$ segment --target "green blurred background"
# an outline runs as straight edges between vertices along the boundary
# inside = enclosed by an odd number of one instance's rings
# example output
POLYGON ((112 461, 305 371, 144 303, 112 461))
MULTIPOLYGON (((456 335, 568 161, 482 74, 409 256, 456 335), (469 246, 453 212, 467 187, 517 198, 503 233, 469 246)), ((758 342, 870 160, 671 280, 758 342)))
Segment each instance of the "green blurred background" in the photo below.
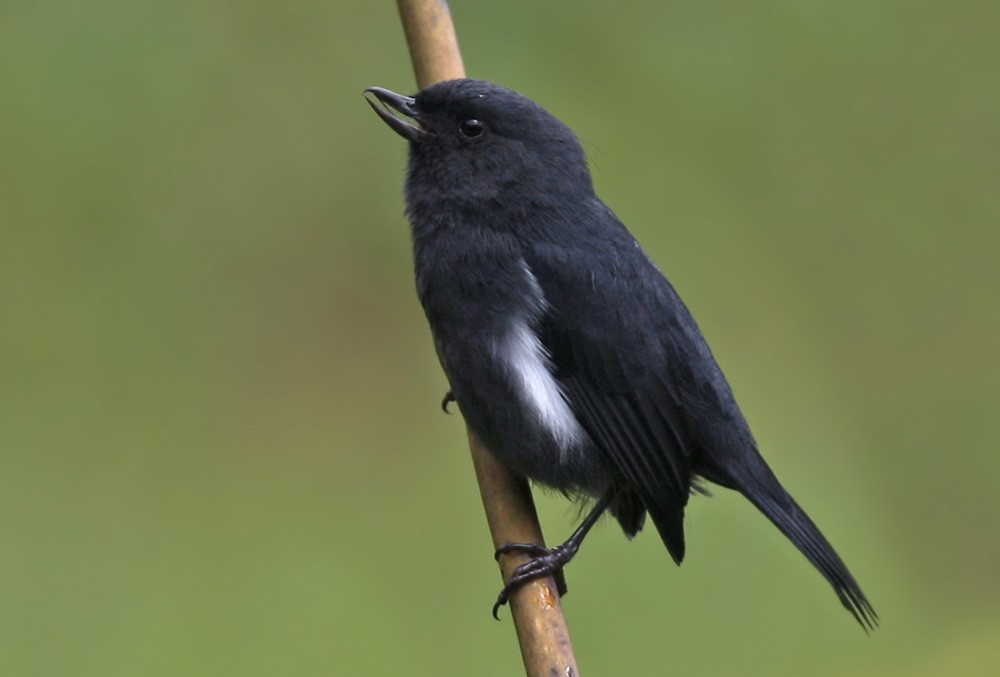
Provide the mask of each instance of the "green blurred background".
MULTIPOLYGON (((5 675, 188 675, 519 674, 520 665, 509 616, 495 624, 487 612, 499 585, 459 418, 437 408, 445 387, 413 289, 401 193, 405 148, 362 101, 366 85, 412 91, 412 75, 394 6, 391 2, 7 2, 0 5, 0 672, 5 675)), ((570 570, 566 606, 580 663, 588 675, 993 675, 1000 671, 1000 362, 1000 190, 998 5, 992 2, 650 2, 518 2, 453 4, 468 71, 527 92, 576 129, 591 159, 598 189, 672 278, 707 333, 770 462, 844 555, 882 616, 883 628, 866 638, 811 567, 747 502, 726 492, 691 500, 688 560, 676 569, 653 533, 628 543, 610 522, 595 532, 570 570)), ((559 497, 541 496, 538 504, 550 539, 568 536, 577 512, 559 497)))

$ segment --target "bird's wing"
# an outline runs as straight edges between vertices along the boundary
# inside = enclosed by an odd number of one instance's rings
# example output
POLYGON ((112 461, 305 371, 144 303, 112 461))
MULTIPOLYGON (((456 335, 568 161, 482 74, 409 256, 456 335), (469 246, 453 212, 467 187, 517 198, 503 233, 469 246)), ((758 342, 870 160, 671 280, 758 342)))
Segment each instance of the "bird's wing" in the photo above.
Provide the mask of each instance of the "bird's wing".
POLYGON ((540 328, 541 337, 563 391, 582 426, 627 485, 639 495, 675 561, 681 561, 684 551, 682 516, 690 492, 692 444, 684 411, 692 399, 690 391, 699 379, 690 371, 702 337, 675 292, 640 250, 597 253, 584 249, 540 245, 533 248, 528 262, 544 292, 548 307, 540 328))

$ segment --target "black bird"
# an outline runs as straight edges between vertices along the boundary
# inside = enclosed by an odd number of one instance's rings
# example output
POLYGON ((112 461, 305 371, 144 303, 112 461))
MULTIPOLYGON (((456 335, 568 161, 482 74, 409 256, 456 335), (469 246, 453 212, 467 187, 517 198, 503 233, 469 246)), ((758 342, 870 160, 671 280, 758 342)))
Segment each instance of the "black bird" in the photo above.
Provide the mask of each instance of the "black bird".
POLYGON ((877 625, 877 615, 835 550, 778 481, 762 457, 728 384, 695 322, 675 290, 618 218, 595 194, 583 150, 571 129, 531 100, 502 86, 472 78, 435 83, 410 98, 376 86, 365 90, 382 103, 366 100, 391 128, 410 142, 405 194, 413 241, 417 288, 450 389, 444 403, 454 399, 470 427, 494 456, 516 473, 574 496, 597 500, 592 510, 567 542, 550 550, 537 546, 510 544, 499 551, 525 550, 535 557, 515 571, 498 598, 493 615, 512 589, 530 579, 562 570, 602 512, 609 510, 630 538, 642 528, 647 512, 675 563, 684 558, 683 512, 699 477, 741 493, 777 526, 832 585, 841 602, 867 630, 877 625))

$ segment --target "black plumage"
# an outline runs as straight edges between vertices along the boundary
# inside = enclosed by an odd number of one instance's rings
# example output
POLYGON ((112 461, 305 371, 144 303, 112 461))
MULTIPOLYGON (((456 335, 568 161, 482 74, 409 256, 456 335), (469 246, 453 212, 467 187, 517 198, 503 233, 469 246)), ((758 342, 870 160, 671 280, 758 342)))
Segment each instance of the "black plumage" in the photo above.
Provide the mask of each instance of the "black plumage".
POLYGON ((572 542, 537 557, 509 582, 500 600, 512 586, 565 565, 605 506, 630 536, 640 531, 647 513, 676 563, 684 558, 683 512, 698 476, 743 494, 785 534, 830 582, 844 606, 868 629, 878 618, 860 588, 826 539, 780 484, 758 452, 757 445, 725 379, 692 316, 668 281, 614 214, 595 194, 584 154, 573 132, 534 102, 509 89, 478 80, 464 79, 438 83, 409 98, 377 87, 369 90, 385 107, 368 100, 383 119, 411 143, 406 188, 407 213, 412 226, 417 287, 451 391, 469 426, 493 454, 518 474, 573 495, 601 499, 572 542))

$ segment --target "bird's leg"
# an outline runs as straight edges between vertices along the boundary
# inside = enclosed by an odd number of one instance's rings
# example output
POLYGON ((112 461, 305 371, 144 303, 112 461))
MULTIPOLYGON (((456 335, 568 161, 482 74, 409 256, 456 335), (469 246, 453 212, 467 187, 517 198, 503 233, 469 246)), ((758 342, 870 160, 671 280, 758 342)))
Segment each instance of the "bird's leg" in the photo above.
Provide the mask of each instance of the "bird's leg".
POLYGON ((496 550, 495 556, 498 560, 501 555, 516 552, 530 554, 533 558, 515 569, 499 594, 492 611, 494 618, 498 618, 498 609, 507 603, 511 592, 527 582, 543 576, 554 575, 560 597, 566 593, 566 585, 562 570, 574 557, 587 534, 607 508, 613 495, 611 492, 602 497, 566 542, 550 549, 537 544, 525 543, 505 543, 496 550))
POLYGON ((449 389, 446 393, 441 402, 441 408, 446 414, 450 414, 448 407, 449 404, 456 401, 456 399, 452 391, 449 389))

